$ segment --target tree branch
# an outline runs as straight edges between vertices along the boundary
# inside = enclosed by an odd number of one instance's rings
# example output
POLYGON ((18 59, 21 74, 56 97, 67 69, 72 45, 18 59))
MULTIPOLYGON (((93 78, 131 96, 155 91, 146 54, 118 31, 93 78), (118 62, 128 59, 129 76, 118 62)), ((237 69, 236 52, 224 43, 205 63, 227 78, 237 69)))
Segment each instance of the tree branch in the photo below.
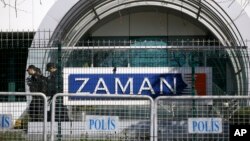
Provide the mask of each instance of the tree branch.
POLYGON ((5 0, 1 0, 1 1, 4 5, 5 8, 7 4, 6 4, 5 0))
POLYGON ((15 7, 16 19, 17 17, 17 0, 15 0, 15 7))
MULTIPOLYGON (((0 0, 0 3, 2 3, 4 8, 8 6, 9 7, 14 9, 15 10, 15 14, 17 18, 18 11, 19 11, 28 12, 26 11, 18 8, 19 3, 18 5, 18 0, 16 0, 14 1, 14 5, 10 4, 11 3, 6 3, 6 1, 4 0, 0 0)), ((40 5, 42 5, 42 0, 40 0, 40 5)), ((23 0, 22 2, 26 1, 27 0, 23 0)))

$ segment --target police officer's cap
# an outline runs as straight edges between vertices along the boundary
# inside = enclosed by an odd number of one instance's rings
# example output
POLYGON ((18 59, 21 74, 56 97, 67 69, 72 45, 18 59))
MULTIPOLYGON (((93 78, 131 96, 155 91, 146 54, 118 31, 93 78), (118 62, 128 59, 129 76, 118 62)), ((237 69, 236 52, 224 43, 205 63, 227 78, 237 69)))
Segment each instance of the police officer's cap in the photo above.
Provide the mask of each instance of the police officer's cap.
POLYGON ((56 65, 53 63, 49 63, 46 65, 46 69, 47 71, 51 68, 56 68, 56 65))

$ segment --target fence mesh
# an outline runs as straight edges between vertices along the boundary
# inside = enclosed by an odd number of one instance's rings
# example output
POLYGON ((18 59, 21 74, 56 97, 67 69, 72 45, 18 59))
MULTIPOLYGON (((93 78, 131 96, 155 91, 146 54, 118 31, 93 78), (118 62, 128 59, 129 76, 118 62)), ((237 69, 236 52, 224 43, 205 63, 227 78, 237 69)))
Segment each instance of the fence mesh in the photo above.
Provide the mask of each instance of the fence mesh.
MULTIPOLYGON (((212 87, 209 91, 211 91, 212 95, 247 95, 248 91, 248 73, 249 68, 247 63, 249 58, 247 49, 239 47, 231 48, 224 48, 220 46, 211 46, 206 49, 205 45, 203 50, 201 46, 193 46, 189 48, 167 48, 160 46, 153 46, 152 48, 145 46, 135 46, 137 47, 129 46, 127 47, 123 46, 116 46, 114 47, 110 46, 106 47, 98 46, 68 47, 63 46, 61 43, 57 47, 39 48, 31 48, 29 51, 29 55, 28 64, 32 64, 41 69, 44 76, 49 76, 49 74, 46 70, 46 63, 52 62, 58 65, 58 70, 63 73, 63 68, 89 68, 108 67, 112 68, 127 67, 141 67, 143 71, 146 67, 155 68, 159 67, 174 68, 183 68, 187 67, 192 68, 211 68, 211 77, 212 81, 208 82, 212 87)), ((194 71, 194 76, 190 73, 190 78, 195 77, 198 73, 194 71)), ((195 82, 202 84, 201 82, 195 82)))
POLYGON ((174 97, 176 98, 160 98, 157 102, 157 127, 158 141, 162 141, 169 140, 167 141, 182 140, 188 140, 217 141, 226 141, 230 140, 230 136, 232 137, 235 131, 230 133, 231 126, 238 125, 244 125, 248 126, 250 122, 249 121, 249 110, 250 108, 248 102, 250 98, 236 98, 220 97, 222 98, 214 97, 204 99, 200 98, 181 98, 174 97))
MULTIPOLYGON (((129 71, 133 74, 140 76, 133 79, 134 88, 132 92, 127 92, 132 81, 128 76, 126 80, 107 79, 107 82, 114 82, 122 88, 118 93, 138 95, 143 91, 142 95, 152 92, 150 83, 156 95, 149 95, 153 97, 161 96, 161 90, 171 92, 165 95, 171 96, 180 95, 184 96, 191 95, 202 95, 211 96, 224 95, 228 96, 249 95, 249 50, 247 45, 249 41, 241 42, 242 46, 235 45, 235 43, 230 41, 219 41, 215 39, 201 36, 145 37, 128 37, 124 38, 112 37, 82 37, 74 46, 68 45, 66 41, 52 40, 52 31, 34 31, 32 32, 1 32, 0 35, 0 73, 0 91, 5 92, 43 92, 47 97, 50 104, 52 96, 58 93, 67 93, 88 92, 93 93, 95 88, 100 91, 108 92, 104 85, 91 84, 92 91, 80 88, 78 83, 74 82, 72 89, 68 89, 70 84, 68 79, 63 81, 62 79, 69 78, 71 74, 82 73, 79 75, 85 75, 87 69, 89 76, 95 71, 94 75, 98 78, 105 73, 105 69, 109 69, 108 75, 118 76, 122 73, 129 71), (27 72, 27 66, 32 65, 38 68, 45 81, 51 79, 51 75, 48 71, 46 67, 49 62, 55 63, 57 70, 57 74, 52 87, 48 85, 38 85, 39 90, 33 91, 28 82, 31 77, 27 72), (157 76, 156 83, 150 79, 142 79, 141 74, 150 73, 159 73, 159 70, 170 75, 176 73, 181 73, 181 81, 183 85, 175 89, 174 84, 181 82, 178 80, 161 79, 157 76), (47 87, 45 91, 39 89, 43 86, 47 87), (66 67, 72 70, 69 72, 65 72, 66 67), (33 40, 35 33, 37 38, 33 40)), ((55 106, 55 125, 56 139, 81 140, 89 140, 93 139, 102 140, 147 140, 152 137, 148 135, 149 127, 150 106, 145 104, 137 105, 130 103, 126 105, 111 105, 106 103, 116 101, 105 97, 105 101, 93 98, 86 99, 82 98, 77 98, 81 101, 93 101, 104 104, 98 105, 79 104, 73 105, 61 104, 64 102, 63 97, 58 97, 55 106), (105 133, 96 135, 91 133, 82 132, 86 125, 81 122, 86 115, 92 116, 119 117, 122 130, 114 134, 105 133), (125 122, 124 118, 130 120, 125 122)), ((201 104, 207 100, 189 100, 170 99, 168 100, 159 100, 158 107, 158 140, 188 140, 196 137, 202 139, 229 140, 228 126, 232 123, 248 123, 247 114, 248 107, 243 99, 230 100, 228 99, 212 99, 213 106, 201 104), (204 117, 213 117, 222 118, 223 122, 223 135, 219 134, 191 135, 187 133, 187 119, 191 117, 195 118, 199 116, 204 117), (239 111, 244 111, 242 115, 239 111)), ((8 106, 3 105, 13 103, 10 107, 20 113, 25 114, 25 109, 33 112, 31 115, 24 117, 25 126, 21 124, 17 130, 15 126, 9 130, 1 130, 1 136, 6 140, 15 140, 16 137, 22 140, 38 140, 42 139, 42 130, 37 127, 42 127, 43 115, 40 113, 43 103, 40 98, 36 96, 32 96, 34 104, 30 103, 31 99, 24 95, 1 95, 0 102, 2 110, 5 111, 8 106), (34 128, 27 128, 26 126, 34 126, 34 128), (11 136, 14 131, 16 136, 11 136)), ((14 125, 19 123, 16 115, 11 117, 14 121, 14 125)), ((48 112, 48 123, 52 117, 51 109, 48 112)), ((9 117, 4 111, 1 118, 9 117)), ((108 89, 115 89, 114 84, 111 88, 109 84, 108 89)), ((112 95, 117 91, 111 91, 112 95)), ((100 83, 105 84, 101 79, 100 83)), ((128 100, 124 99, 121 103, 128 100)), ((80 78, 81 82, 85 82, 80 78)), ((50 123, 46 126, 50 127, 50 123)))
POLYGON ((55 122, 53 128, 55 140, 62 138, 65 140, 77 140, 81 141, 84 140, 88 141, 93 140, 107 141, 105 140, 116 141, 125 140, 129 141, 148 140, 152 140, 153 137, 152 126, 153 121, 152 116, 152 101, 147 97, 124 97, 114 96, 106 97, 94 95, 92 96, 87 95, 83 96, 72 96, 66 95, 68 96, 60 96, 56 97, 54 119, 55 122), (63 105, 61 100, 64 98, 68 98, 68 106, 63 105))
POLYGON ((19 92, 28 91, 28 87, 24 82, 28 76, 25 72, 27 65, 34 65, 40 69, 42 74, 47 77, 49 74, 46 70, 46 64, 50 62, 56 63, 61 68, 60 71, 65 67, 208 67, 212 68, 212 87, 213 95, 247 95, 248 91, 248 74, 249 64, 248 66, 249 56, 247 47, 248 41, 242 41, 243 46, 238 46, 230 41, 219 41, 215 39, 201 36, 179 37, 157 37, 138 38, 140 37, 122 38, 83 38, 78 41, 75 46, 68 46, 65 41, 55 40, 50 40, 53 32, 48 30, 49 31, 17 32, 0 32, 0 54, 2 57, 0 64, 2 69, 0 71, 1 75, 0 88, 1 91, 14 91, 19 92), (35 41, 33 38, 35 33, 37 37, 35 41))
POLYGON ((0 92, 0 101, 7 101, 8 96, 20 95, 29 97, 30 100, 26 101, 20 100, 16 100, 16 102, 1 102, 0 105, 0 119, 1 121, 0 126, 1 124, 0 131, 0 140, 5 141, 41 141, 45 140, 46 135, 45 131, 45 122, 47 118, 47 103, 45 98, 44 95, 40 94, 15 93, 1 92, 0 92))

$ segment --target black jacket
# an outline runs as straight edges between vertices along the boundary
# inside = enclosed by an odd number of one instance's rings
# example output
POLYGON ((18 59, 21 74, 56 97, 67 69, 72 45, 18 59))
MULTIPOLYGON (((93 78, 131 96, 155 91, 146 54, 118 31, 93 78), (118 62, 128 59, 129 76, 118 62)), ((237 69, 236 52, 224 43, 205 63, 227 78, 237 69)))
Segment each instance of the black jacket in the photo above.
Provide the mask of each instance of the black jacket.
POLYGON ((27 82, 30 89, 30 92, 40 92, 46 94, 47 92, 47 78, 42 75, 34 74, 36 75, 30 76, 32 77, 28 79, 27 82))
POLYGON ((63 92, 62 83, 64 82, 62 82, 63 80, 60 74, 58 74, 58 71, 56 71, 52 73, 48 76, 47 80, 48 86, 48 90, 46 91, 48 91, 47 95, 49 96, 53 96, 54 94, 63 92))
MULTIPOLYGON (((31 121, 42 121, 44 117, 44 99, 40 96, 33 96, 30 104, 29 109, 28 111, 31 118, 31 121)), ((27 79, 27 82, 30 89, 30 92, 40 92, 46 94, 47 94, 47 78, 42 75, 39 73, 32 75, 31 77, 27 79)))

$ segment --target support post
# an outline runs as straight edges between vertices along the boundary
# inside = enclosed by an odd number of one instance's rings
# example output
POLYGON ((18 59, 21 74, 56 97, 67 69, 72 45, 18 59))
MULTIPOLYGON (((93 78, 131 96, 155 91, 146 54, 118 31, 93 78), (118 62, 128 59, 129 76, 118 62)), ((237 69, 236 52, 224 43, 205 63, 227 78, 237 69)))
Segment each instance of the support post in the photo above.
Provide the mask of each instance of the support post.
MULTIPOLYGON (((58 41, 58 61, 57 65, 58 63, 57 78, 58 76, 57 81, 57 88, 58 90, 56 91, 60 91, 62 90, 61 86, 62 88, 61 72, 62 74, 62 50, 61 43, 62 42, 58 41)), ((59 103, 56 105, 60 105, 58 107, 58 115, 59 113, 58 118, 59 118, 58 121, 58 133, 57 137, 58 141, 61 141, 62 137, 61 130, 61 121, 60 117, 61 119, 60 113, 61 115, 61 109, 60 104, 61 106, 62 101, 61 97, 58 97, 57 101, 56 99, 56 103, 59 103)))

